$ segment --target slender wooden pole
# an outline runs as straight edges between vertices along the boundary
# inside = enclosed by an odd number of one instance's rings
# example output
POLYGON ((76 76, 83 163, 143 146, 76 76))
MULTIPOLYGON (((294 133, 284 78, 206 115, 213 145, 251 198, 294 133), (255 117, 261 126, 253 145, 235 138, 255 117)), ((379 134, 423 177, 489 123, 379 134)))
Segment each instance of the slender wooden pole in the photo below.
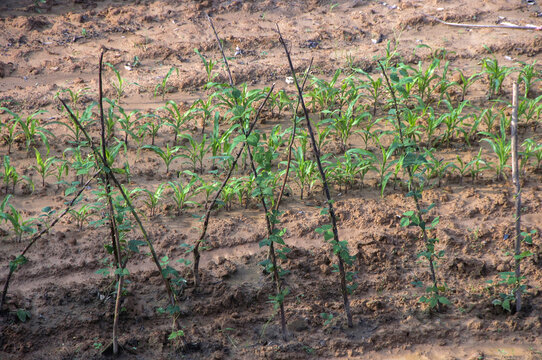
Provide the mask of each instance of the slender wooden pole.
MULTIPOLYGON (((324 169, 323 169, 320 158, 320 153, 315 138, 308 112, 303 98, 303 94, 295 72, 289 51, 280 31, 278 24, 276 25, 280 43, 283 45, 290 68, 292 76, 298 92, 298 96, 305 116, 307 127, 310 137, 313 150, 322 182, 327 201, 328 209, 333 231, 334 240, 338 245, 339 239, 336 217, 333 206, 333 202, 330 193, 324 169)), ((338 265, 340 277, 341 289, 348 327, 353 327, 353 323, 348 296, 348 292, 346 284, 346 276, 343 259, 341 258, 340 254, 337 254, 338 265)))
MULTIPOLYGON (((516 257, 515 262, 515 276, 517 280, 521 277, 520 264, 521 260, 519 256, 521 253, 521 190, 519 178, 518 157, 518 136, 517 132, 518 124, 518 83, 514 81, 513 88, 513 94, 512 105, 513 107, 511 125, 511 139, 512 161, 512 174, 513 184, 515 188, 515 204, 516 208, 515 219, 515 253, 516 257)), ((521 311, 522 304, 521 301, 521 290, 517 288, 515 293, 516 305, 516 310, 517 312, 521 311)))
POLYGON ((466 28, 488 28, 499 29, 522 30, 534 30, 538 31, 542 30, 542 27, 530 26, 508 25, 497 25, 475 24, 469 24, 457 23, 447 22, 440 19, 436 17, 430 15, 424 14, 426 17, 448 26, 466 28))
MULTIPOLYGON (((203 222, 202 231, 192 251, 194 259, 193 265, 194 287, 198 288, 200 281, 199 266, 200 256, 199 247, 205 238, 210 217, 211 212, 217 200, 230 178, 241 155, 243 152, 247 142, 244 142, 236 155, 228 173, 221 186, 206 209, 203 222)), ((257 123, 262 109, 273 91, 275 84, 273 84, 270 89, 266 97, 258 109, 254 120, 246 133, 247 138, 249 136, 257 123)))
POLYGON ((230 86, 234 86, 233 80, 229 66, 227 59, 227 58, 224 53, 222 44, 215 29, 214 25, 209 15, 207 13, 206 15, 208 20, 216 38, 218 43, 219 48, 221 52, 225 65, 228 74, 230 86))
MULTIPOLYGON (((19 256, 24 256, 29 250, 42 236, 50 231, 58 222, 61 219, 66 215, 75 203, 76 201, 90 183, 95 178, 101 173, 97 172, 84 184, 59 216, 53 220, 49 226, 45 226, 43 230, 39 233, 33 236, 26 247, 19 256)), ((5 282, 0 303, 0 312, 2 312, 4 307, 5 301, 9 286, 11 278, 15 269, 10 266, 9 269, 8 275, 5 282)))

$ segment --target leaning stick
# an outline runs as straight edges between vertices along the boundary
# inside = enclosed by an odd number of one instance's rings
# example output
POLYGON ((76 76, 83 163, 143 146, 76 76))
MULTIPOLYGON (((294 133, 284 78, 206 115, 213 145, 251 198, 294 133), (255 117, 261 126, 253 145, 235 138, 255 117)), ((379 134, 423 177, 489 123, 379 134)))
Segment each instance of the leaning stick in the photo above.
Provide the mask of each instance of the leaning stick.
POLYGON ((71 118, 80 129, 87 140, 89 146, 94 154, 102 164, 103 170, 109 174, 110 178, 118 189, 121 195, 125 201, 139 228, 150 250, 152 259, 159 271, 167 291, 171 305, 176 306, 176 299, 170 285, 169 279, 163 275, 161 266, 153 245, 148 234, 143 225, 141 220, 134 207, 130 199, 126 194, 123 187, 116 177, 105 159, 95 146, 89 134, 71 110, 63 99, 59 98, 60 101, 68 112, 71 118))
MULTIPOLYGON (((59 220, 63 218, 69 211, 77 200, 93 179, 99 175, 101 171, 98 171, 85 183, 77 193, 74 198, 70 201, 62 213, 56 218, 52 221, 50 225, 45 227, 41 232, 33 236, 28 244, 19 256, 24 256, 35 243, 45 234, 49 232, 51 228, 57 224, 59 220)), ((2 311, 4 306, 7 293, 9 285, 13 272, 17 269, 10 266, 8 275, 4 286, 0 303, 0 312, 2 311)))
POLYGON ((215 29, 214 25, 209 15, 207 13, 207 18, 214 33, 218 43, 219 48, 221 52, 228 74, 230 86, 234 85, 233 81, 228 62, 223 50, 222 44, 215 29))
MULTIPOLYGON (((326 178, 325 172, 322 166, 320 158, 320 151, 317 146, 308 111, 304 102, 303 93, 299 84, 287 45, 281 34, 278 24, 276 24, 277 32, 279 36, 279 41, 283 46, 293 79, 298 93, 298 97, 302 107, 304 114, 308 131, 311 139, 311 143, 316 160, 318 169, 320 174, 325 195, 327 200, 328 210, 332 226, 334 240, 338 245, 339 239, 336 216, 333 207, 333 203, 326 178)), ((353 327, 352 317, 346 283, 345 271, 343 259, 341 258, 340 254, 337 254, 338 265, 340 276, 341 288, 348 327, 353 327)))
MULTIPOLYGON (((521 259, 519 255, 521 254, 521 242, 522 238, 521 233, 521 189, 519 180, 518 157, 518 136, 517 132, 518 124, 518 83, 514 81, 513 88, 513 96, 512 105, 513 107, 511 125, 511 140, 512 162, 512 172, 513 184, 515 188, 515 203, 516 207, 515 222, 515 276, 518 280, 521 274, 520 271, 520 267, 521 259)), ((522 304, 521 303, 521 290, 517 288, 515 292, 516 306, 516 310, 517 312, 521 311, 522 304)))
POLYGON ((538 27, 534 26, 524 26, 509 24, 511 25, 498 25, 476 24, 469 24, 457 23, 447 22, 440 19, 431 15, 423 14, 426 17, 445 25, 454 27, 469 28, 488 28, 501 29, 524 30, 535 30, 539 31, 542 30, 542 26, 538 27))
MULTIPOLYGON (((203 222, 202 231, 192 251, 194 258, 193 266, 194 286, 197 289, 200 283, 199 266, 200 256, 199 247, 205 238, 211 212, 217 200, 230 178, 233 172, 238 160, 243 152, 246 144, 246 140, 242 145, 234 159, 229 171, 221 186, 214 196, 205 213, 203 222)), ((249 136, 257 123, 262 109, 273 91, 275 84, 273 84, 270 89, 266 97, 258 109, 253 122, 251 124, 246 134, 247 138, 249 136)))

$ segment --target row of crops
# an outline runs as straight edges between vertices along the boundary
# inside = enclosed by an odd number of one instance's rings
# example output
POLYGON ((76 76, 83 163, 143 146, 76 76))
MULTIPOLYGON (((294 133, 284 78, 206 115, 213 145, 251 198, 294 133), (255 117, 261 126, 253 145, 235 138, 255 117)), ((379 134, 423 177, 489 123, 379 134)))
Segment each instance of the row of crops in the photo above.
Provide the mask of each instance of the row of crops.
MULTIPOLYGON (((384 57, 375 61, 372 73, 356 68, 337 70, 328 80, 310 75, 310 67, 303 73, 292 73, 297 89, 251 88, 216 81, 220 63, 200 55, 208 78, 201 98, 189 104, 169 100, 168 83, 176 68, 172 68, 155 87, 154 96, 162 98, 163 105, 149 112, 125 108, 125 85, 134 79, 124 79, 113 64, 106 63, 116 98, 89 103, 90 89, 63 89, 55 97, 67 101, 51 119, 43 109, 27 114, 3 106, 0 132, 3 142, 2 191, 5 195, 0 205, 0 225, 8 237, 27 244, 24 252, 9 263, 9 272, 0 307, 4 310, 9 278, 28 261, 26 251, 61 218, 68 215, 80 230, 90 227, 111 227, 112 239, 104 247, 111 261, 99 273, 116 278, 117 300, 122 296, 123 280, 131 275, 126 264, 146 246, 161 274, 167 291, 167 304, 158 309, 174 318, 170 340, 184 341, 178 299, 187 286, 200 286, 199 269, 200 252, 204 247, 209 218, 218 211, 260 206, 265 214, 268 237, 259 245, 268 248, 269 257, 261 264, 277 287, 269 300, 280 313, 284 338, 286 339, 284 305, 290 293, 281 280, 288 273, 279 264, 289 250, 282 236, 280 203, 285 192, 301 199, 326 195, 327 202, 321 213, 330 216, 330 223, 314 230, 323 235, 337 261, 333 266, 340 279, 348 326, 352 326, 348 297, 356 288, 355 273, 351 270, 353 259, 347 242, 339 240, 332 199, 334 194, 355 191, 363 197, 365 189, 376 187, 383 199, 391 192, 402 191, 413 208, 402 216, 401 225, 418 227, 424 250, 418 255, 427 262, 432 281, 422 286, 421 303, 437 312, 451 303, 438 277, 438 261, 447 254, 438 249, 438 239, 432 237, 440 219, 431 215, 432 204, 423 204, 423 191, 431 186, 509 180, 512 149, 510 130, 512 105, 508 90, 502 85, 517 81, 522 92, 517 107, 521 140, 519 144, 519 173, 524 177, 539 174, 542 163, 542 145, 538 131, 542 106, 542 96, 537 96, 536 85, 542 78, 536 63, 502 66, 494 56, 483 59, 477 68, 468 74, 459 69, 451 69, 446 50, 421 49, 429 54, 416 65, 405 64, 389 43, 384 57), (156 255, 145 227, 160 215, 186 216, 186 212, 201 218, 202 234, 195 244, 184 244, 187 256, 174 265, 173 259, 156 255), (29 197, 44 187, 66 197, 66 209, 44 208, 38 217, 25 217, 24 210, 12 204, 15 197, 29 197), (176 267, 192 265, 193 280, 184 278, 176 267), (85 201, 81 195, 93 180, 99 185, 85 201), (149 157, 154 165, 150 174, 140 164, 149 157), (30 168, 19 166, 24 159, 31 158, 30 168), (152 178, 150 187, 140 185, 144 178, 152 178), (135 239, 141 232, 145 241, 135 239)), ((500 294, 494 303, 511 312, 519 293, 526 291, 525 278, 514 272, 501 273, 500 294)), ((14 310, 22 322, 31 314, 21 308, 14 310)), ((530 245, 533 233, 524 231, 520 240, 530 245)), ((514 254, 517 262, 531 255, 529 251, 514 254)))

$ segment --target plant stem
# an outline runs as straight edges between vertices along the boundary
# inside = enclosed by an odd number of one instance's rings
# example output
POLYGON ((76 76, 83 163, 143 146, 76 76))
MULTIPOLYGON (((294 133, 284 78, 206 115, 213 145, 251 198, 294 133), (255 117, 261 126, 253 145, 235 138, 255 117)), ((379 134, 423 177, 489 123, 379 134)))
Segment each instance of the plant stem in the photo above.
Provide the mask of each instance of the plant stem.
MULTIPOLYGON (((518 162, 518 136, 517 132, 518 124, 518 83, 514 81, 513 88, 513 99, 512 104, 513 108, 511 124, 511 139, 512 161, 512 173, 513 183, 515 186, 515 204, 516 208, 515 221, 515 230, 516 234, 515 239, 515 253, 516 257, 515 262, 515 274, 516 280, 518 283, 521 275, 520 268, 521 260, 519 256, 521 252, 521 187, 519 179, 518 162)), ((518 286, 515 291, 516 307, 516 312, 520 312, 522 307, 521 298, 521 291, 518 286)))
POLYGON ((206 15, 208 20, 217 40, 219 48, 221 52, 228 74, 230 86, 234 85, 231 73, 228 62, 223 50, 222 44, 218 36, 212 21, 209 15, 207 13, 206 15))
MULTIPOLYGON (((298 93, 299 100, 303 109, 313 150, 321 177, 323 186, 327 201, 328 209, 331 221, 334 238, 334 242, 339 243, 339 238, 338 234, 336 216, 334 211, 333 204, 325 174, 321 163, 319 150, 317 146, 308 111, 304 102, 302 90, 298 82, 289 52, 286 44, 280 32, 278 24, 276 24, 280 42, 283 45, 290 68, 298 93)), ((348 327, 353 327, 352 317, 346 284, 346 278, 343 260, 342 259, 339 254, 337 254, 338 264, 340 276, 341 290, 343 297, 344 306, 347 318, 348 327)))
POLYGON ((92 151, 102 164, 103 170, 108 172, 110 178, 118 189, 121 195, 125 201, 145 240, 151 253, 151 256, 160 273, 168 294, 170 302, 172 306, 176 306, 176 299, 170 285, 169 279, 163 276, 162 269, 156 252, 148 234, 143 225, 139 216, 135 210, 131 201, 125 192, 123 187, 118 180, 105 160, 95 146, 91 137, 71 111, 67 106, 64 100, 60 98, 59 99, 70 115, 72 119, 81 130, 87 140, 92 151))
MULTIPOLYGON (((247 142, 244 142, 236 155, 228 173, 221 186, 206 209, 206 212, 204 216, 204 221, 201 234, 196 243, 193 250, 194 260, 193 266, 194 282, 194 287, 197 289, 200 283, 199 265, 200 255, 199 248, 206 235, 208 225, 211 211, 215 205, 217 200, 230 178, 241 155, 243 152, 247 142)), ((273 84, 265 99, 259 107, 255 116, 255 118, 247 132, 246 136, 249 136, 257 122, 262 109, 273 91, 275 84, 273 84)))
MULTIPOLYGON (((392 96, 398 128, 398 130, 400 137, 401 145, 400 149, 404 156, 405 152, 405 142, 402 130, 402 124, 400 119, 399 114, 398 106, 396 97, 395 92, 390 82, 384 67, 380 61, 378 61, 390 92, 392 96)), ((431 277, 433 284, 434 290, 437 296, 439 291, 437 279, 433 261, 433 254, 431 254, 429 261, 429 265, 431 277)), ((413 197, 414 198, 416 209, 417 215, 421 223, 423 220, 420 203, 418 197, 415 193, 413 197)), ((415 185, 414 178, 412 172, 411 166, 407 166, 407 172, 409 177, 409 181, 412 187, 416 186, 415 185)), ((427 244, 428 242, 428 237, 426 228, 422 226, 422 235, 424 243, 427 244)), ((442 310, 441 303, 437 300, 437 308, 439 312, 442 310)))
MULTIPOLYGON (((105 187, 105 191, 108 203, 108 212, 110 229, 112 246, 114 254, 114 265, 117 270, 121 265, 121 259, 118 228, 117 228, 111 194, 111 187, 109 173, 106 172, 102 174, 105 187)), ((101 129, 102 156, 107 162, 107 146, 105 132, 105 125, 103 107, 103 96, 102 77, 103 57, 104 53, 102 51, 99 61, 99 105, 101 129)), ((119 286, 118 290, 114 315, 112 340, 113 354, 118 355, 118 328, 119 308, 122 284, 122 275, 116 274, 116 280, 119 286)))
MULTIPOLYGON (((297 128, 297 114, 300 103, 300 101, 298 98, 293 118, 293 128, 288 147, 288 157, 286 170, 277 201, 275 206, 275 210, 278 211, 284 192, 286 184, 288 179, 289 171, 291 166, 292 154, 292 150, 296 132, 297 128)), ((301 89, 303 91, 306 82, 311 69, 312 67, 313 59, 312 57, 305 74, 301 89)))
MULTIPOLYGON (((28 244, 19 256, 24 256, 29 250, 43 235, 47 233, 57 224, 59 220, 63 218, 71 209, 75 202, 87 187, 93 179, 97 177, 100 173, 100 171, 92 176, 81 188, 59 216, 53 220, 49 226, 45 226, 43 230, 39 233, 35 235, 31 239, 28 244)), ((4 286, 0 303, 0 312, 2 312, 4 306, 7 293, 12 275, 15 270, 10 268, 4 286)))

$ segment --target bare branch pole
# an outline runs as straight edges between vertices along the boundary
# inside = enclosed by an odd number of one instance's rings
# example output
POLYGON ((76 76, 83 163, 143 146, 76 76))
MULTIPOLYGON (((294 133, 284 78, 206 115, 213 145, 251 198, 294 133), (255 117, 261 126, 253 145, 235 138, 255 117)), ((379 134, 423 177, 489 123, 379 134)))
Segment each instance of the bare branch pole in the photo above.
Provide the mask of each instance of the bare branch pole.
MULTIPOLYGON (((200 256, 199 248, 204 240, 206 235, 211 212, 215 205, 217 200, 230 178, 242 153, 243 153, 246 142, 244 142, 236 155, 228 173, 221 186, 216 193, 208 207, 204 216, 204 220, 201 234, 196 243, 193 250, 194 261, 193 265, 194 285, 196 289, 199 286, 200 282, 199 266, 200 256)), ((261 111, 273 91, 275 84, 273 84, 270 89, 266 97, 258 109, 253 122, 252 123, 246 134, 247 138, 249 136, 258 121, 261 111)))
MULTIPOLYGON (((517 131, 518 127, 518 83, 514 81, 513 88, 513 94, 512 105, 513 107, 511 125, 511 139, 512 161, 512 172, 513 184, 515 187, 515 204, 516 208, 515 219, 515 253, 516 257, 515 262, 515 275, 516 279, 519 279, 521 274, 520 269, 520 264, 521 260, 519 256, 521 253, 521 242, 522 238, 521 233, 521 188, 519 179, 518 158, 518 135, 517 131)), ((521 311, 522 304, 521 301, 521 290, 517 288, 515 293, 516 305, 516 310, 517 312, 521 311)))
POLYGON ((447 22, 440 19, 431 15, 423 14, 426 17, 445 25, 454 27, 467 28, 488 28, 499 29, 522 30, 533 30, 538 31, 542 30, 542 27, 530 26, 508 25, 496 25, 474 24, 469 24, 457 23, 447 22))
MULTIPOLYGON (((275 210, 278 211, 285 189, 289 174, 290 166, 291 168, 292 152, 293 145, 297 129, 297 114, 300 104, 300 100, 298 98, 294 114, 293 115, 293 128, 288 147, 288 152, 287 165, 284 177, 279 194, 277 201, 275 205, 275 210)), ((305 74, 301 88, 302 92, 306 82, 311 69, 312 68, 313 58, 311 60, 305 74)))
MULTIPOLYGON (((42 236, 50 231, 52 227, 54 227, 69 211, 75 203, 76 201, 93 179, 97 177, 101 172, 97 172, 85 183, 73 198, 68 204, 62 213, 58 216, 47 226, 40 232, 33 236, 30 240, 28 244, 19 256, 20 257, 24 256, 29 250, 42 236)), ((2 312, 4 307, 5 301, 11 278, 13 274, 16 269, 11 266, 10 265, 8 275, 5 282, 0 303, 0 312, 2 312)))
MULTIPOLYGON (((395 91, 390 82, 387 74, 384 67, 379 60, 379 65, 381 69, 389 90, 392 96, 397 123, 401 144, 401 150, 404 154, 405 148, 405 141, 404 136, 402 130, 402 125, 401 120, 399 116, 399 111, 395 91)), ((435 268, 432 255, 429 260, 429 264, 431 279, 437 296, 439 292, 435 268)), ((418 196, 414 195, 413 197, 415 202, 416 209, 418 218, 422 220, 423 216, 418 196)), ((407 166, 407 172, 409 177, 409 181, 412 186, 414 186, 414 178, 411 167, 407 166)), ((427 231, 425 227, 422 227, 422 235, 424 243, 428 244, 428 236, 427 231)), ((437 301, 437 308, 440 313, 442 309, 440 301, 437 301)))
MULTIPOLYGON (((290 68, 292 76, 298 92, 298 96, 306 119, 307 127, 310 137, 313 150, 321 177, 323 186, 327 201, 328 209, 332 225, 333 234, 335 243, 339 243, 339 239, 336 216, 334 211, 333 204, 325 174, 321 163, 319 150, 317 146, 308 111, 305 105, 301 88, 297 79, 288 48, 280 32, 278 24, 276 24, 280 42, 283 45, 290 68)), ((346 277, 343 259, 337 254, 341 285, 341 289, 348 326, 353 327, 352 317, 350 309, 350 305, 346 283, 346 277)))
MULTIPOLYGON (((114 208, 111 195, 111 188, 110 177, 107 172, 103 172, 102 175, 105 187, 105 192, 108 205, 108 212, 111 238, 115 268, 118 269, 122 266, 120 245, 119 242, 119 235, 115 217, 114 208)), ((102 52, 99 59, 99 105, 101 130, 102 156, 107 162, 107 143, 105 133, 105 123, 103 107, 103 84, 102 80, 103 60, 104 53, 102 52)), ((120 300, 122 293, 123 278, 122 274, 117 274, 115 275, 118 286, 114 312, 112 342, 113 354, 118 355, 118 324, 120 308, 120 300)))
POLYGON ((114 174, 106 161, 93 143, 92 139, 86 130, 64 101, 60 97, 59 99, 67 111, 74 122, 79 128, 89 143, 89 145, 94 154, 102 164, 104 171, 107 171, 115 186, 118 188, 121 195, 125 201, 141 232, 150 250, 153 261, 157 267, 167 291, 171 305, 176 305, 176 299, 171 288, 169 280, 165 277, 163 275, 159 260, 149 236, 143 225, 139 216, 135 210, 130 199, 126 194, 123 187, 114 174))
POLYGON ((221 52, 227 71, 229 79, 230 86, 234 85, 231 73, 227 59, 224 53, 222 44, 215 29, 214 25, 212 21, 212 20, 208 14, 206 14, 208 20, 217 40, 219 48, 221 52))

